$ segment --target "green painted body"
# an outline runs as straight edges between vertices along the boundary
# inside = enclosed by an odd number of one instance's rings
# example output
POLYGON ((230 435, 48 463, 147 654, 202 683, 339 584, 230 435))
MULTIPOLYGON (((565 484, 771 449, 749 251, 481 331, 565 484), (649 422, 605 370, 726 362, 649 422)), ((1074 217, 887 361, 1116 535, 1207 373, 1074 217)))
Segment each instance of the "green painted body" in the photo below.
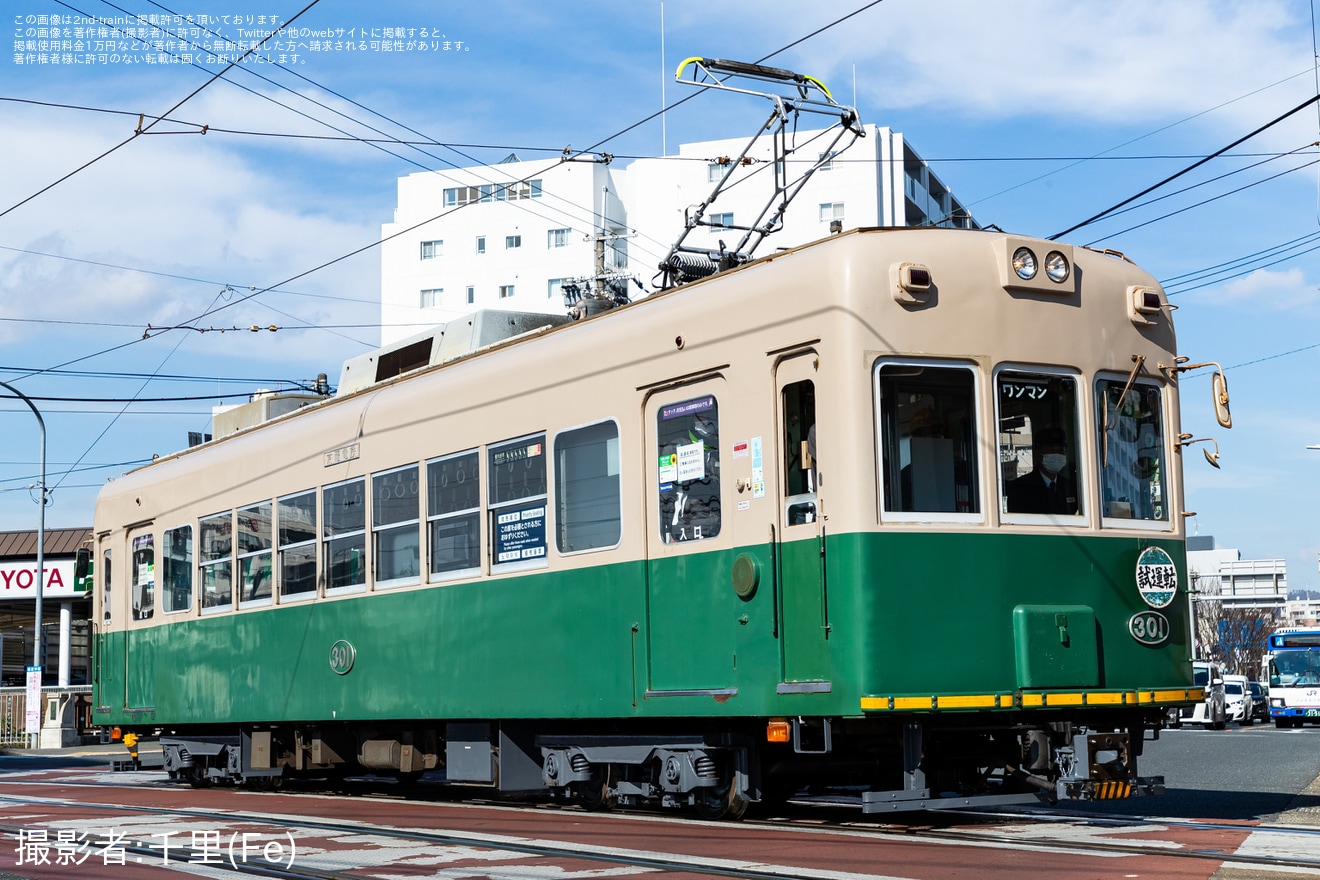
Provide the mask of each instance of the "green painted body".
POLYGON ((1158 647, 1140 644, 1126 629, 1130 616, 1147 608, 1136 588, 1134 570, 1140 550, 1155 543, 1169 553, 1187 583, 1182 541, 1121 535, 926 533, 907 530, 844 534, 818 539, 684 555, 671 560, 626 562, 560 572, 543 572, 286 605, 98 636, 95 651, 97 721, 109 724, 199 725, 330 720, 859 716, 864 696, 991 694, 1052 687, 1124 690, 1190 687, 1188 600, 1185 590, 1164 610, 1172 635, 1158 647), (741 553, 750 557, 756 572, 756 589, 742 598, 732 584, 733 561, 741 553), (330 665, 330 648, 345 639, 356 649, 353 668, 341 676, 330 665), (784 682, 828 682, 828 692, 779 693, 784 682), (1056 614, 1066 615, 1067 638, 1060 637, 1056 614), (1086 608, 1094 615, 1093 632, 1086 632, 1086 608))

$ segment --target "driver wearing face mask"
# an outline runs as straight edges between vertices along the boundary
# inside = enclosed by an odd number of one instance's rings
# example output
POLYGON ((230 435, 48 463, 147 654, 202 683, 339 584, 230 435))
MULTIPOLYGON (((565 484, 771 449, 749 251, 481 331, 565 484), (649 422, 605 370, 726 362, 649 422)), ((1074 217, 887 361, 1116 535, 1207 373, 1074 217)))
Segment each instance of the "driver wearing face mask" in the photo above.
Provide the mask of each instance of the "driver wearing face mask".
POLYGON ((1066 434, 1062 428, 1043 428, 1034 437, 1034 470, 1007 484, 1007 508, 1009 513, 1029 513, 1074 515, 1079 511, 1075 482, 1065 473, 1068 464, 1066 434))

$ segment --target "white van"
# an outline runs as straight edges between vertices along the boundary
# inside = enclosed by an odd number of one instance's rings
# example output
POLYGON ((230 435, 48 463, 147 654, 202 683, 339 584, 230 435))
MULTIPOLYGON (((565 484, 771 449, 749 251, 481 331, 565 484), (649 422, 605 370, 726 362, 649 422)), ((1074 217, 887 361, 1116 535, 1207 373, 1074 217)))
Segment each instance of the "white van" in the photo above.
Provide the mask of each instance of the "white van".
POLYGON ((1227 713, 1224 678, 1221 667, 1217 663, 1210 661, 1195 661, 1193 665, 1194 675, 1194 685, 1205 690, 1206 699, 1192 707, 1184 707, 1178 711, 1178 717, 1170 722, 1176 727, 1184 723, 1202 725, 1216 729, 1225 729, 1227 720, 1227 713))
POLYGON ((1250 681, 1245 675, 1223 675, 1226 712, 1228 718, 1243 725, 1254 725, 1254 712, 1253 699, 1250 688, 1250 681))

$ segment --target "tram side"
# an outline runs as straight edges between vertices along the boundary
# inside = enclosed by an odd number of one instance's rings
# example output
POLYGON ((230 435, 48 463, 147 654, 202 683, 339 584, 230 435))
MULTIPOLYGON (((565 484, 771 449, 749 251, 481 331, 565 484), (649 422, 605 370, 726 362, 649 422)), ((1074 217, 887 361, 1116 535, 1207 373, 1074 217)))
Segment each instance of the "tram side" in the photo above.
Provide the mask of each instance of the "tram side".
POLYGON ((1119 735, 1134 769, 1141 738, 1169 706, 1192 700, 1178 464, 1176 382, 1158 373, 1129 376, 1133 355, 1171 363, 1175 353, 1167 309, 1148 325, 1133 322, 1129 288, 1154 283, 1129 264, 1077 251, 1088 281, 1063 291, 1004 288, 1004 235, 936 230, 853 232, 616 311, 388 382, 158 462, 110 484, 97 505, 97 720, 165 731, 180 740, 177 771, 198 778, 367 769, 410 775, 444 765, 451 780, 568 791, 601 801, 660 797, 733 813, 777 774, 794 784, 851 778, 922 801, 924 776, 964 792, 1055 790, 1074 797, 1095 781, 1062 766, 1082 728, 1119 735), (1079 493, 1066 514, 1011 511, 1007 478, 1015 428, 1060 429, 1079 493), (925 266, 934 282, 916 305, 895 295, 894 272, 904 264, 925 266), (1143 561, 1173 593, 1157 612, 1133 582, 1143 561), (931 756, 925 767, 901 760, 916 728, 931 756), (1134 480, 1107 478, 1103 435, 1134 480))

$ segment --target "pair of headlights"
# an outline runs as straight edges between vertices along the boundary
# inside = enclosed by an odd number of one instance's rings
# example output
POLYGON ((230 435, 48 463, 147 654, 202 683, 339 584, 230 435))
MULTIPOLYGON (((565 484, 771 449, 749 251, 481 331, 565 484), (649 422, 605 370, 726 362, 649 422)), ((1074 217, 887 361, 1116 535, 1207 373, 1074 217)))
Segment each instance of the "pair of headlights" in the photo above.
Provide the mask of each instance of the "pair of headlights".
MULTIPOLYGON (((1014 271, 1019 278, 1025 281, 1031 280, 1038 274, 1039 264, 1035 254, 1029 247, 1019 247, 1013 254, 1012 262, 1014 271)), ((1045 275, 1052 281, 1061 284, 1069 278, 1071 268, 1066 257, 1060 251, 1050 251, 1046 256, 1044 262, 1045 275)))

